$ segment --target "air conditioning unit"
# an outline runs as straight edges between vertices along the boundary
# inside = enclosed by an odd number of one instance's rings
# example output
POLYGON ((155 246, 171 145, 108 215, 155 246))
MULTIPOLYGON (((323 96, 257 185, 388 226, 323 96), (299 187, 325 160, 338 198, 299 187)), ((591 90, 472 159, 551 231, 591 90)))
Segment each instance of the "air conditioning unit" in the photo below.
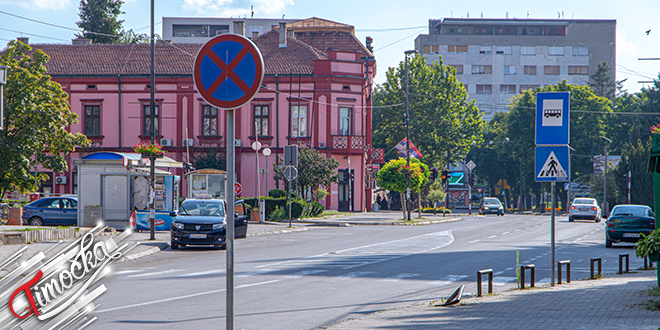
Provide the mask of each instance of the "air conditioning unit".
POLYGON ((67 177, 63 176, 57 176, 59 177, 55 177, 55 183, 58 184, 66 184, 67 182, 67 177))
POLYGON ((235 139, 235 147, 240 147, 242 146, 241 139, 235 139))
POLYGON ((182 139, 182 146, 187 147, 185 146, 189 147, 192 147, 194 144, 194 140, 192 139, 182 139))
POLYGON ((160 140, 160 144, 165 147, 169 147, 172 146, 172 139, 168 139, 164 138, 160 140))

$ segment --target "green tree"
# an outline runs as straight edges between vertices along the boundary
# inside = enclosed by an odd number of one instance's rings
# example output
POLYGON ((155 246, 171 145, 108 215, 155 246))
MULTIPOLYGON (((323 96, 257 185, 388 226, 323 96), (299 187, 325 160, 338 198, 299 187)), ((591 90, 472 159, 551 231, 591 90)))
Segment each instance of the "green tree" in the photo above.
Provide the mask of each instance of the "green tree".
MULTIPOLYGON (((312 189, 319 186, 327 187, 331 183, 338 181, 338 176, 337 169, 340 163, 333 158, 329 157, 308 146, 298 144, 298 175, 296 180, 292 181, 292 190, 301 192, 307 197, 311 197, 312 189)), ((285 182, 284 167, 280 167, 274 162, 274 174, 273 178, 276 180, 281 180, 285 182)), ((279 162, 283 163, 281 156, 279 162)))
MULTIPOLYGON (((648 193, 653 191, 653 175, 647 171, 652 145, 651 138, 647 138, 645 143, 639 140, 635 143, 630 143, 622 150, 621 161, 618 166, 611 171, 613 175, 608 172, 608 200, 613 207, 616 204, 628 204, 628 181, 624 176, 631 172, 631 190, 630 203, 636 204, 648 205, 654 208, 654 200, 653 193, 648 193), (613 190, 609 189, 611 184, 620 189, 613 190), (609 191, 613 191, 612 195, 609 191)), ((595 188, 602 190, 602 183, 595 188)))
MULTIPOLYGON (((407 160, 403 158, 400 158, 391 160, 382 167, 378 172, 378 186, 384 189, 396 191, 400 192, 402 197, 404 196, 408 186, 407 183, 407 173, 410 172, 410 182, 411 192, 415 192, 420 193, 422 188, 427 184, 430 173, 428 167, 417 159, 411 157, 410 167, 407 166, 407 160)), ((403 213, 403 217, 406 218, 407 210, 404 202, 404 198, 401 199, 403 213)))
MULTIPOLYGON (((463 159, 472 143, 480 142, 480 135, 484 122, 474 100, 469 101, 467 92, 463 84, 457 80, 455 68, 443 64, 441 59, 428 66, 423 56, 418 55, 411 58, 409 64, 409 87, 410 139, 423 155, 422 162, 428 165, 454 163, 463 159), (449 162, 445 154, 447 150, 451 151, 449 162)), ((374 112, 374 145, 390 149, 406 136, 405 106, 406 74, 405 63, 401 62, 397 68, 389 68, 386 74, 386 81, 375 89, 374 102, 377 107, 374 112), (385 143, 384 147, 375 143, 385 143)))
POLYGON ((598 64, 596 71, 589 76, 588 86, 590 86, 596 95, 599 96, 605 97, 611 100, 615 97, 615 94, 617 90, 617 86, 621 86, 624 81, 618 82, 615 81, 610 73, 611 69, 605 61, 604 61, 598 64))
MULTIPOLYGON (((121 36, 118 41, 118 43, 127 44, 145 44, 150 43, 150 39, 149 34, 145 33, 140 34, 136 33, 132 28, 127 31, 122 31, 121 36)), ((159 39, 157 35, 155 35, 155 40, 159 39)))
POLYGON ((77 37, 82 37, 92 39, 93 43, 108 44, 119 43, 122 32, 122 25, 124 21, 118 19, 120 14, 123 14, 120 7, 124 4, 124 0, 81 0, 79 7, 79 21, 75 24, 84 31, 82 34, 76 34, 77 37))
MULTIPOLYGON (((4 89, 4 130, 0 131, 0 198, 8 191, 15 189, 24 192, 34 189, 35 179, 32 171, 36 165, 56 173, 67 170, 65 155, 73 151, 78 147, 87 147, 91 144, 84 135, 79 133, 72 134, 68 130, 70 126, 78 123, 78 116, 70 111, 67 94, 58 83, 51 81, 51 77, 46 72, 46 63, 50 57, 38 49, 31 53, 31 47, 20 42, 12 41, 0 56, 0 65, 9 66, 7 84, 4 89)), ((42 172, 36 181, 43 181, 47 178, 42 172)))
POLYGON ((216 169, 226 171, 226 156, 223 146, 222 148, 219 143, 214 146, 208 146, 193 154, 192 159, 192 164, 195 169, 207 169, 205 168, 216 169))

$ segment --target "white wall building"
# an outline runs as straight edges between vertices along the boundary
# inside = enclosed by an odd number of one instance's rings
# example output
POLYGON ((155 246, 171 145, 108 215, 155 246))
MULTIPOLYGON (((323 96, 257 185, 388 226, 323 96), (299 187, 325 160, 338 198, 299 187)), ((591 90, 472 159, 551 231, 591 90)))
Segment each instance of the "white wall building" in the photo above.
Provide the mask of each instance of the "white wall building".
POLYGON ((281 19, 259 18, 221 18, 177 17, 163 17, 162 30, 162 39, 166 40, 170 40, 175 43, 205 43, 211 38, 223 33, 239 33, 234 31, 234 26, 233 22, 238 21, 244 22, 245 36, 252 37, 255 32, 260 36, 279 26, 279 22, 291 23, 300 19, 281 19))

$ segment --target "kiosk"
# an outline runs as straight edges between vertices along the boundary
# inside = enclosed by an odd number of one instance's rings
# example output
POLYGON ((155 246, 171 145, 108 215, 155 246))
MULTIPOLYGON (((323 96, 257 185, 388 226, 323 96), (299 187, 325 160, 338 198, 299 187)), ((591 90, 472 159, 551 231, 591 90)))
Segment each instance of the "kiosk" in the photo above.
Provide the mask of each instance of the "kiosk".
MULTIPOLYGON (((132 228, 139 230, 148 230, 148 190, 150 160, 137 153, 108 152, 104 151, 88 154, 79 159, 74 160, 74 164, 77 168, 78 202, 78 226, 91 227, 95 225, 94 219, 85 218, 85 208, 100 208, 103 221, 109 226, 121 230, 132 228)), ((172 219, 168 214, 178 209, 180 177, 162 169, 182 168, 182 163, 167 157, 155 159, 156 174, 155 189, 156 223, 156 230, 169 230, 172 219)))
POLYGON ((188 184, 187 194, 187 198, 193 198, 201 194, 206 194, 210 195, 214 198, 221 199, 225 199, 225 192, 226 172, 218 169, 201 169, 199 170, 192 171, 186 174, 186 180, 188 184))

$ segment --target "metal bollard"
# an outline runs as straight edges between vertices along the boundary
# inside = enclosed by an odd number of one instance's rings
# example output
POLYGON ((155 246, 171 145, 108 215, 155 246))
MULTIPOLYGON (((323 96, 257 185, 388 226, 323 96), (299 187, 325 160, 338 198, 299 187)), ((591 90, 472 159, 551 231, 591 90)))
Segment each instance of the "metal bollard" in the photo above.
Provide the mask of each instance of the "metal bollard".
POLYGON ((534 264, 531 264, 527 265, 521 265, 520 268, 521 278, 521 282, 520 284, 521 290, 524 289, 525 281, 525 271, 526 269, 530 269, 530 275, 531 273, 530 280, 530 286, 533 287, 535 286, 535 266, 534 264))
POLYGON ((646 258, 645 256, 643 260, 644 262, 644 266, 643 266, 645 270, 646 270, 650 269, 648 267, 648 256, 646 256, 646 258))
POLYGON ((591 279, 595 279, 594 272, 594 263, 597 262, 598 262, 598 276, 602 276, 602 263, 601 258, 592 258, 591 261, 591 265, 590 269, 591 273, 591 279))
POLYGON ((558 262, 558 284, 562 284, 562 278, 561 273, 562 269, 562 265, 566 265, 567 283, 570 283, 570 260, 564 260, 558 262))
POLYGON ((477 286, 478 284, 477 292, 478 296, 481 297, 482 295, 482 275, 484 275, 488 274, 488 294, 492 294, 493 292, 493 270, 491 269, 487 269, 485 270, 481 270, 477 272, 477 286))
POLYGON ((622 259, 625 258, 626 260, 626 273, 629 273, 629 254, 620 254, 619 257, 619 274, 623 274, 623 268, 622 259))

